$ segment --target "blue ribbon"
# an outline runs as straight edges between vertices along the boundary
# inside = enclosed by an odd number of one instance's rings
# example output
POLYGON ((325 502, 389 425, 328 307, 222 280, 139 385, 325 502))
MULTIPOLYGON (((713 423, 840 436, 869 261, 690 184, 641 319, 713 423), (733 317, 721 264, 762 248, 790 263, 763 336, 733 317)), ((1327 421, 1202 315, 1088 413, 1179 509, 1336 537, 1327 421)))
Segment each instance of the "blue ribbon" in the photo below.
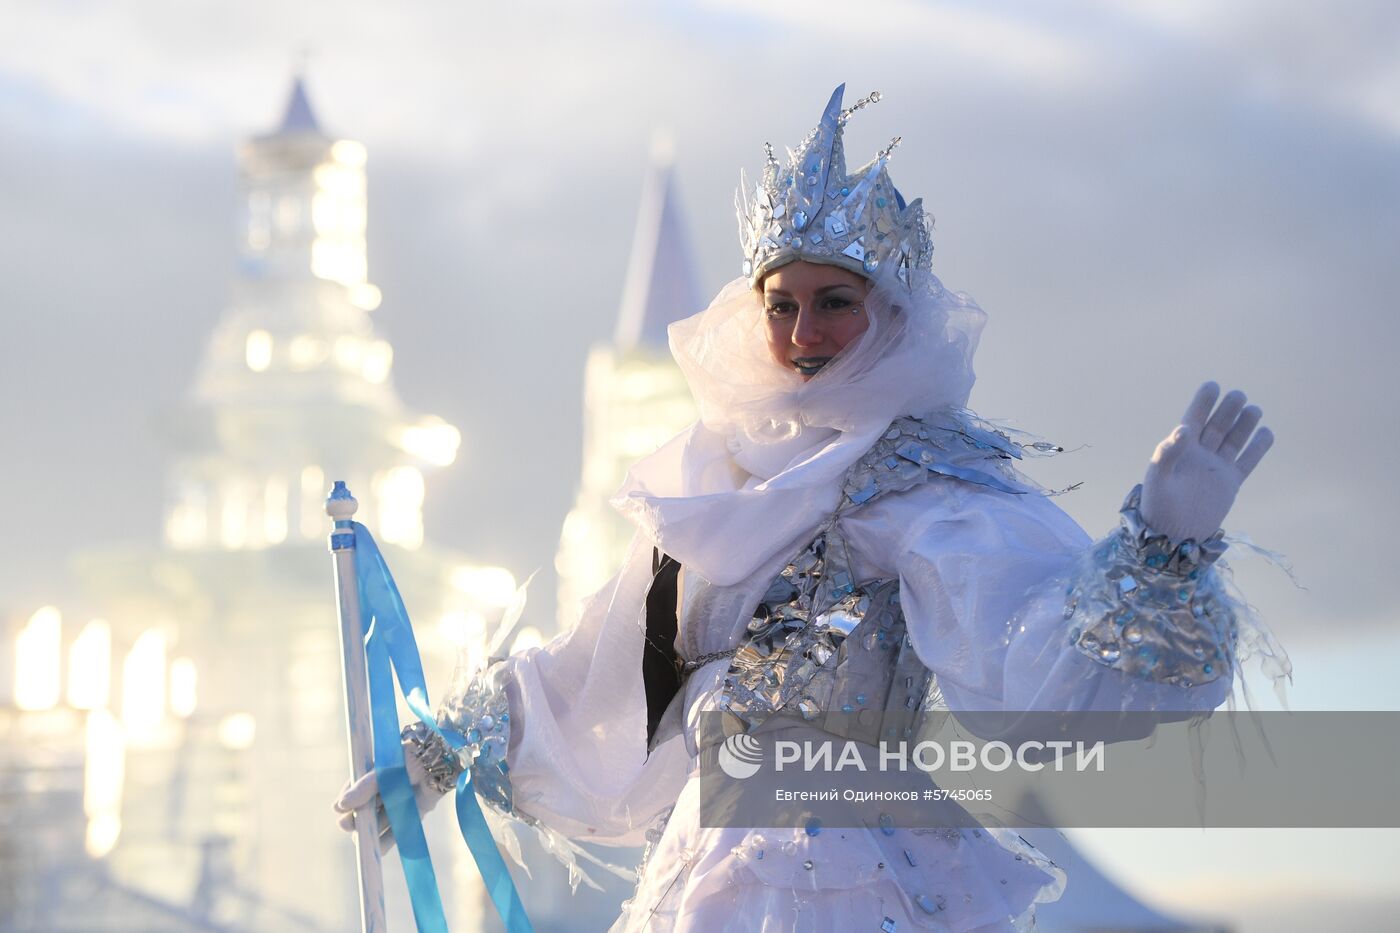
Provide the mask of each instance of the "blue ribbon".
POLYGON ((470 784, 471 770, 464 770, 458 777, 455 799, 455 809, 460 831, 475 859, 488 893, 501 916, 508 933, 532 933, 533 929, 505 863, 494 841, 475 793, 470 784))
MULTIPOLYGON (((368 672, 375 768, 380 794, 399 851, 417 928, 421 933, 447 933, 448 928, 417 804, 405 768, 398 718, 394 682, 395 675, 411 712, 455 749, 465 745, 465 738, 451 728, 441 730, 429 706, 420 655, 404 603, 385 561, 368 529, 358 522, 349 522, 355 537, 355 559, 368 672)), ((532 933, 533 929, 470 784, 470 769, 459 775, 456 791, 456 810, 459 827, 508 933, 532 933)))

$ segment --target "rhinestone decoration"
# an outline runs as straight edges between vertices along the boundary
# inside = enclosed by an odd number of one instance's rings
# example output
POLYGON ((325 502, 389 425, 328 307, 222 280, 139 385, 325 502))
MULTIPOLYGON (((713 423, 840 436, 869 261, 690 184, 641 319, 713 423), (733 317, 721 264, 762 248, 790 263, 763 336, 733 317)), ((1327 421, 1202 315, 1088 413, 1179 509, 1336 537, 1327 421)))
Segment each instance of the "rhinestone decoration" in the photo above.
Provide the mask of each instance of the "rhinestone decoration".
POLYGON ((736 200, 745 277, 754 282, 771 268, 796 259, 834 264, 864 275, 872 275, 888 260, 895 265, 900 282, 909 288, 911 270, 930 270, 932 251, 931 223, 919 198, 905 205, 889 177, 886 165, 900 138, 896 136, 869 164, 848 175, 842 138, 846 120, 857 111, 881 99, 876 91, 843 111, 844 84, 835 90, 818 125, 793 152, 785 166, 774 158, 768 143, 763 177, 750 202, 747 198, 748 185, 742 182, 736 200), (868 228, 879 232, 876 240, 862 244, 857 254, 848 249, 868 228), (800 238, 793 235, 820 223, 825 235, 800 238), (863 221, 854 228, 848 217, 863 221))
POLYGON ((923 419, 899 418, 845 475, 841 505, 812 541, 774 579, 754 612, 724 680, 718 707, 736 715, 750 732, 779 709, 791 710, 828 731, 874 745, 884 736, 907 736, 918 730, 926 713, 947 709, 933 674, 919 660, 908 637, 899 598, 899 580, 856 581, 839 521, 844 513, 886 494, 905 490, 937 477, 950 477, 1018 494, 1028 491, 1008 464, 1026 449, 1004 434, 958 410, 923 419), (871 713, 854 716, 857 706, 871 713))
POLYGON ((400 735, 406 751, 414 756, 423 768, 430 787, 439 794, 447 794, 455 788, 456 780, 463 768, 457 757, 443 737, 432 731, 423 723, 415 721, 404 727, 400 735))
POLYGON ((1065 615, 1078 650, 1098 663, 1140 678, 1187 687, 1214 681, 1234 669, 1233 649, 1238 635, 1237 613, 1215 564, 1227 547, 1221 530, 1202 542, 1191 539, 1176 543, 1147 526, 1140 513, 1141 485, 1131 490, 1120 512, 1121 526, 1092 547, 1069 587, 1065 615))
POLYGON ((845 501, 855 504, 862 504, 888 492, 901 492, 938 477, 949 477, 1014 494, 1025 494, 1029 488, 1010 465, 1013 460, 1023 459, 1028 450, 1033 454, 1057 452, 1061 449, 1049 444, 1045 450, 1033 445, 1019 444, 1006 434, 974 418, 964 411, 951 411, 936 419, 932 416, 924 419, 906 418, 897 419, 870 451, 847 472, 844 482, 845 501))
POLYGON ((504 685, 493 672, 504 669, 498 664, 474 675, 462 690, 451 692, 438 711, 437 719, 441 725, 450 726, 466 738, 467 744, 456 751, 459 761, 472 770, 472 785, 482 799, 506 813, 514 813, 512 793, 506 756, 510 737, 510 720, 508 703, 504 685))
MULTIPOLYGON (((759 605, 727 673, 718 705, 754 729, 778 709, 790 709, 821 727, 853 738, 877 741, 884 728, 905 729, 923 710, 903 707, 905 692, 896 686, 908 678, 917 686, 908 694, 922 700, 933 678, 911 648, 892 651, 886 646, 904 644, 904 620, 895 600, 899 580, 879 580, 857 587, 844 563, 845 545, 838 525, 833 522, 778 575, 759 605), (827 713, 851 707, 846 700, 858 692, 891 698, 869 724, 859 725, 855 716, 827 713), (866 631, 890 634, 871 649, 863 636, 866 631)), ((808 825, 810 835, 820 827, 808 825)))

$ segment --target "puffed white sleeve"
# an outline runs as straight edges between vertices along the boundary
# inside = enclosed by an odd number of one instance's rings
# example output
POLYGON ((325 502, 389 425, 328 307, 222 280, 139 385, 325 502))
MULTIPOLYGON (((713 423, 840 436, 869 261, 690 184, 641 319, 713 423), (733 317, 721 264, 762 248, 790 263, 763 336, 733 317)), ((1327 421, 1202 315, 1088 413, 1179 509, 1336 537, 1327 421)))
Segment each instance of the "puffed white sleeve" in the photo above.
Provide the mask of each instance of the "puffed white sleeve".
POLYGON ((1096 542, 1048 498, 1038 495, 1015 495, 968 483, 946 482, 928 490, 934 504, 912 523, 899 546, 897 562, 909 635, 917 653, 933 673, 951 710, 1001 712, 1157 711, 1159 722, 1214 710, 1229 696, 1236 671, 1237 605, 1214 564, 1223 548, 1218 535, 1207 542, 1170 542, 1143 526, 1136 512, 1136 489, 1124 507, 1122 525, 1096 542))
POLYGON ((496 814, 535 828, 557 855, 569 862, 567 839, 622 846, 642 845, 648 828, 676 799, 687 775, 689 757, 681 741, 664 742, 648 752, 645 689, 641 671, 645 632, 644 599, 650 580, 650 548, 635 544, 623 568, 613 580, 586 602, 576 626, 544 646, 516 653, 470 676, 459 676, 439 708, 438 719, 464 735, 468 743, 458 757, 472 769, 472 781, 482 801, 496 814))

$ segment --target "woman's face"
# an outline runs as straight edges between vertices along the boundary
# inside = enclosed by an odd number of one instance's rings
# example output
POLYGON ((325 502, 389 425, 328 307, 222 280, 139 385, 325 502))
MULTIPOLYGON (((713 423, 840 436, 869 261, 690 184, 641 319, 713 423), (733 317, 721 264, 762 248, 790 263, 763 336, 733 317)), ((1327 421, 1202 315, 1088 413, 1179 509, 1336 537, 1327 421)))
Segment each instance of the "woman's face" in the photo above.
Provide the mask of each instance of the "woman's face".
POLYGON ((766 276, 761 284, 768 347, 775 362, 808 380, 838 353, 867 330, 869 321, 862 303, 870 289, 870 282, 862 276, 836 266, 798 261, 782 266, 766 276))

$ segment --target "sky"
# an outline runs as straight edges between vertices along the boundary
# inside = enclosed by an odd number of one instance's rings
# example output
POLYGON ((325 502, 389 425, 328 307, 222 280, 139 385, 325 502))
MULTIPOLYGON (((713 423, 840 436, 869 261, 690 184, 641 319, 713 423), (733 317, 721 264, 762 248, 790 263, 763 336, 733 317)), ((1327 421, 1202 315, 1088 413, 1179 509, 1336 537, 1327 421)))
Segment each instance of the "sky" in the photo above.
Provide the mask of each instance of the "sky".
MULTIPOLYGON (((1394 352, 1400 328, 1400 10, 1394 3, 1165 0, 1010 3, 897 0, 443 3, 5 1, 0 18, 0 472, 9 532, 0 537, 0 612, 23 614, 70 587, 69 561, 77 550, 158 543, 164 462, 159 425, 186 393, 235 273, 235 146, 277 122, 292 75, 301 68, 322 126, 369 148, 370 276, 386 296, 374 324, 395 345, 395 385, 406 403, 462 428, 459 463, 429 478, 426 536, 523 575, 549 564, 578 479, 582 369, 588 347, 613 330, 650 141, 661 130, 674 140, 679 188, 707 295, 739 272, 732 199, 740 168, 758 169, 764 140, 793 146, 812 126, 834 84, 885 97, 852 120, 846 142, 853 161, 900 135, 890 174, 935 215, 935 271, 988 309, 972 406, 1074 449, 1035 470, 1046 485, 1085 484, 1059 502, 1095 536, 1111 528, 1119 503, 1204 378, 1248 391, 1279 441, 1243 490, 1226 527, 1288 557, 1303 588, 1259 559, 1238 561, 1238 580, 1294 656, 1294 709, 1400 708, 1400 634, 1394 597, 1400 505, 1389 470, 1400 451, 1394 352)), ((1363 887, 1397 868, 1393 833, 1345 834, 1351 858, 1330 871, 1363 887)), ((1226 870, 1255 849, 1305 856, 1317 843, 1295 832, 1287 844, 1250 835, 1195 851, 1192 871, 1226 870)), ((1127 864, 1174 847, 1102 834, 1093 844, 1127 864)), ((1164 856, 1151 876, 1164 886, 1182 878, 1164 856)), ((1278 705, 1267 683, 1257 684, 1260 705, 1278 705)), ((1287 873, 1260 870, 1264 891, 1287 873)))

